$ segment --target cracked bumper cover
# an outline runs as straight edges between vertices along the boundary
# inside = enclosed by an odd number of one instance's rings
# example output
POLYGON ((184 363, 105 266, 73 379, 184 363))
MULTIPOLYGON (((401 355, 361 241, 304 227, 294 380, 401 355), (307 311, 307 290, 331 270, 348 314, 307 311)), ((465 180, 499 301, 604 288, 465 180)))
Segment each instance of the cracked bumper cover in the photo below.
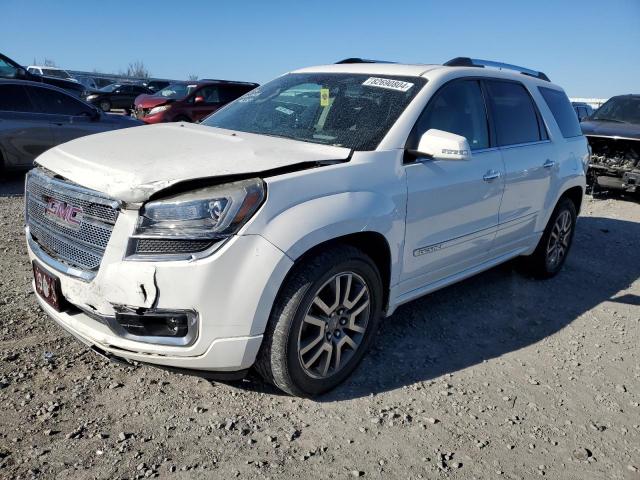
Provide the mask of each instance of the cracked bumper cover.
POLYGON ((259 235, 242 235, 234 237, 208 257, 191 261, 144 262, 121 260, 135 215, 130 216, 122 214, 114 231, 97 275, 89 282, 66 275, 41 261, 33 249, 28 246, 29 257, 60 279, 62 294, 68 302, 81 309, 57 312, 36 295, 44 311, 66 330, 87 345, 93 345, 109 354, 131 360, 177 368, 213 371, 236 371, 249 368, 254 362, 262 340, 262 335, 278 290, 293 262, 285 254, 259 235), (198 337, 189 346, 169 346, 139 342, 119 336, 94 316, 112 316, 117 306, 185 310, 192 310, 198 314, 198 337), (82 311, 95 312, 91 317, 82 311))

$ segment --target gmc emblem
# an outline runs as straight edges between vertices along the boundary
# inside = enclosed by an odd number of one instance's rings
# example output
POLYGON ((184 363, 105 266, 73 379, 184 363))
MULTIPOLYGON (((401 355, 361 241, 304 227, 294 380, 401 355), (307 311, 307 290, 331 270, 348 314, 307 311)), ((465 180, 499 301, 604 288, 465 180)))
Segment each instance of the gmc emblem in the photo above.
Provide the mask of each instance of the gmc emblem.
POLYGON ((45 210, 45 215, 55 222, 63 226, 76 230, 81 228, 83 216, 83 209, 51 197, 47 199, 47 204, 45 210))

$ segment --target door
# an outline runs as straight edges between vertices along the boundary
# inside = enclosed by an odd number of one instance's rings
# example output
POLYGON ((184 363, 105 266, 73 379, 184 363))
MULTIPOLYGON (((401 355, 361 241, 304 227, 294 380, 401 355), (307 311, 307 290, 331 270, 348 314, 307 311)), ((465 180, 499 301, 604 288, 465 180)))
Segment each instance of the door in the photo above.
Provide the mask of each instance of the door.
POLYGON ((472 158, 468 161, 421 159, 405 165, 408 191, 404 262, 400 293, 406 293, 471 268, 486 260, 496 231, 499 208, 504 186, 503 179, 504 168, 500 152, 492 147, 484 99, 479 80, 455 80, 441 88, 430 101, 415 126, 408 141, 408 148, 415 148, 422 134, 432 128, 446 131, 466 137, 472 150, 472 158))
POLYGON ((221 106, 220 91, 220 87, 216 85, 208 85, 210 86, 205 86, 197 90, 193 95, 190 101, 192 102, 191 113, 191 118, 194 122, 202 119, 215 111, 221 106))
POLYGON ((499 222, 493 254, 498 255, 528 246, 533 238, 537 220, 543 209, 546 195, 549 190, 556 159, 547 132, 537 108, 527 89, 517 81, 489 80, 485 82, 490 115, 495 129, 497 143, 505 165, 505 190, 499 214, 499 222))
POLYGON ((55 145, 52 129, 45 116, 38 113, 26 90, 22 85, 10 84, 2 84, 0 88, 0 149, 4 157, 5 166, 11 168, 30 167, 36 157, 48 149, 55 145))
POLYGON ((95 112, 89 106, 66 93, 44 87, 30 86, 27 91, 36 102, 36 106, 52 128, 55 143, 60 144, 74 139, 83 136, 104 131, 103 125, 96 119, 95 112))

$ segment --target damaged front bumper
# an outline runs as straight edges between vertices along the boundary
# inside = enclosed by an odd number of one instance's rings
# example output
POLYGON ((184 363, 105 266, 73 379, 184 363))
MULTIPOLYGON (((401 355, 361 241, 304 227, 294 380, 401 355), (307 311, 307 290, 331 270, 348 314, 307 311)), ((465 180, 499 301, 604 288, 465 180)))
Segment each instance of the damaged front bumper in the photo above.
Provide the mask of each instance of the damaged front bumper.
POLYGON ((592 151, 587 177, 590 186, 636 192, 640 191, 640 140, 615 137, 593 136, 586 135, 592 151))
POLYGON ((259 235, 239 235, 232 238, 209 256, 192 261, 129 261, 123 259, 127 244, 137 217, 137 210, 122 210, 97 273, 92 280, 80 278, 65 270, 64 264, 56 265, 27 233, 29 258, 60 280, 61 292, 69 308, 58 312, 35 293, 44 311, 66 330, 87 345, 93 346, 103 353, 130 360, 179 369, 230 372, 246 370, 254 363, 277 290, 293 262, 286 255, 259 235), (158 336, 152 331, 145 331, 145 322, 150 316, 156 319, 163 314, 176 317, 181 314, 187 319, 188 333, 176 339, 166 335, 158 336))

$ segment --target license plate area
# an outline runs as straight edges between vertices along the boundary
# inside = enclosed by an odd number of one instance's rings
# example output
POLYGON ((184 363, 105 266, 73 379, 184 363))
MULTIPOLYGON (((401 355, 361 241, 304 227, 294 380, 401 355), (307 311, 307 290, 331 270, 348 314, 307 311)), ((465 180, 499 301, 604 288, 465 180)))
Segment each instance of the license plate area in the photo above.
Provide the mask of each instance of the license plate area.
POLYGON ((62 295, 59 278, 49 273, 36 262, 32 263, 36 292, 43 300, 57 311, 62 311, 65 306, 64 298, 62 295))

